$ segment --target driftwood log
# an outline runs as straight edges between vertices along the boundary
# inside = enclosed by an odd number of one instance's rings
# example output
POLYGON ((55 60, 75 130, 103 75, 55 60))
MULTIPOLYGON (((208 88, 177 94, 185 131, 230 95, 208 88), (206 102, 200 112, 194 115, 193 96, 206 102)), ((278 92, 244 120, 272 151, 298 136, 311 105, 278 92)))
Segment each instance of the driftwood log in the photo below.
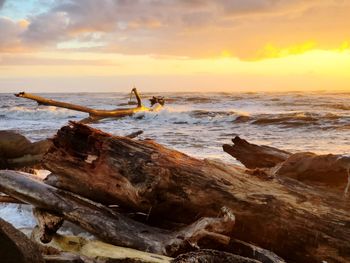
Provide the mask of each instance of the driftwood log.
POLYGON ((42 232, 41 241, 49 243, 54 233, 62 223, 59 217, 72 222, 98 237, 102 240, 115 245, 124 246, 133 248, 144 251, 167 255, 175 255, 192 249, 197 247, 199 243, 208 239, 215 244, 229 244, 232 231, 235 221, 234 217, 226 208, 223 212, 221 217, 209 218, 202 218, 195 222, 176 231, 165 230, 140 223, 111 210, 104 206, 56 188, 18 172, 5 170, 0 172, 0 191, 43 210, 49 211, 55 215, 49 217, 41 211, 34 214, 39 215, 39 226, 45 227, 42 232))
POLYGON ((269 176, 288 177, 307 183, 314 186, 327 187, 326 191, 340 191, 347 195, 350 183, 350 157, 348 156, 329 154, 319 155, 309 152, 302 152, 294 154, 268 146, 252 144, 238 137, 234 137, 232 145, 225 144, 223 147, 224 151, 230 154, 249 169, 262 168, 252 171, 253 174, 260 174, 264 173, 269 176))
POLYGON ((32 143, 24 136, 15 132, 11 131, 0 131, 0 169, 17 169, 21 168, 35 165, 39 165, 43 156, 49 148, 51 146, 51 142, 49 140, 45 140, 37 142, 32 143))
POLYGON ((89 117, 84 119, 79 122, 84 123, 89 123, 98 121, 105 118, 118 118, 132 115, 138 112, 155 111, 159 109, 164 103, 164 101, 159 101, 161 103, 156 103, 159 102, 155 96, 151 100, 152 105, 157 104, 157 107, 151 108, 145 107, 142 103, 141 98, 136 88, 133 88, 131 92, 135 94, 137 101, 137 106, 133 108, 120 108, 112 110, 107 110, 95 109, 79 105, 63 102, 57 101, 50 99, 45 98, 40 96, 28 93, 22 92, 14 95, 17 97, 24 98, 36 101, 40 105, 52 106, 64 108, 76 111, 84 112, 89 114, 89 117))
MULTIPOLYGON (((44 255, 46 262, 48 258, 57 260, 62 258, 67 260, 65 262, 72 262, 65 259, 67 258, 67 253, 73 253, 68 256, 70 258, 72 254, 81 257, 90 259, 87 263, 97 262, 100 263, 123 262, 132 263, 170 263, 173 258, 128 248, 120 247, 96 240, 92 240, 77 236, 70 236, 55 234, 49 243, 41 245, 42 248, 46 248, 50 250, 54 249, 61 253, 54 253, 54 255, 50 257, 44 255)), ((30 238, 40 244, 40 237, 36 231, 36 227, 30 238)))
POLYGON ((289 178, 277 177, 272 180, 264 180, 248 174, 240 167, 207 160, 199 160, 162 146, 150 140, 132 140, 124 137, 112 136, 79 123, 72 123, 59 131, 53 141, 53 146, 45 156, 43 165, 53 173, 48 176, 46 183, 73 192, 104 204, 116 204, 126 209, 145 213, 149 224, 162 225, 167 221, 188 224, 202 217, 216 217, 224 206, 233 211, 236 218, 236 224, 232 237, 259 245, 276 253, 291 262, 348 262, 350 258, 350 227, 349 202, 341 196, 326 192, 289 178))
POLYGON ((273 147, 267 146, 263 146, 249 143, 245 140, 237 136, 233 140, 232 138, 233 145, 225 144, 223 146, 223 150, 235 158, 248 168, 250 169, 259 168, 266 168, 273 167, 278 164, 286 160, 291 154, 291 153, 273 147))

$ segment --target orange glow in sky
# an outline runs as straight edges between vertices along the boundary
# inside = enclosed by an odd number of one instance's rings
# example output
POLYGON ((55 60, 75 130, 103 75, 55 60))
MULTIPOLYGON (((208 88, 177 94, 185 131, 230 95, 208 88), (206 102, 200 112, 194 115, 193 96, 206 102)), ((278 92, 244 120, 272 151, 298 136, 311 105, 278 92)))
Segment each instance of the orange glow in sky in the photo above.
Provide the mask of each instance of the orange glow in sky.
POLYGON ((333 0, 305 1, 298 0, 206 1, 160 1, 157 5, 153 2, 75 0, 71 1, 48 1, 44 4, 38 0, 22 1, 6 0, 0 3, 0 92, 11 92, 20 90, 49 92, 62 91, 126 91, 134 84, 147 91, 262 91, 315 90, 350 90, 350 21, 348 17, 350 10, 350 2, 333 0))

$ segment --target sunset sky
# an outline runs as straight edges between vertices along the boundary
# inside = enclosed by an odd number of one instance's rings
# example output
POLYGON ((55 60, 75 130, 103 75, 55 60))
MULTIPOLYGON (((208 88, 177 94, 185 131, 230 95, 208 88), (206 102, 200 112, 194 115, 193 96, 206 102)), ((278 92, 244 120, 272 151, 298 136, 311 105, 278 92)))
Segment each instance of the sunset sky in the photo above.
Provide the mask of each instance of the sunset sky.
POLYGON ((225 0, 210 1, 204 0, 52 0, 0 0, 0 92, 29 91, 33 92, 112 91, 128 91, 134 84, 142 91, 231 91, 350 90, 350 0, 225 0))

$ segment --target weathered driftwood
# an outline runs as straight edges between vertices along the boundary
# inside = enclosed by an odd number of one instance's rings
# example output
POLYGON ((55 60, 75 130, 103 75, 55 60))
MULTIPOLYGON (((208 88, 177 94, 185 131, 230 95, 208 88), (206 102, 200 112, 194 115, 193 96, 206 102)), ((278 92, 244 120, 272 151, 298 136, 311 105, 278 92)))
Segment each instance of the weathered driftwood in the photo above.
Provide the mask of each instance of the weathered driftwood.
POLYGON ((261 262, 253 259, 251 259, 225 252, 205 249, 206 250, 201 250, 180 255, 175 259, 171 262, 174 263, 208 263, 212 262, 219 263, 225 263, 229 262, 240 263, 259 263, 261 262))
POLYGON ((350 176, 349 172, 350 166, 350 157, 339 155, 328 154, 324 155, 319 155, 309 152, 304 152, 292 154, 272 147, 252 144, 236 136, 233 140, 234 145, 224 145, 223 149, 238 160, 248 168, 252 169, 257 168, 271 168, 269 169, 255 170, 251 172, 254 174, 264 173, 269 176, 276 176, 293 178, 300 181, 317 186, 326 186, 328 190, 332 190, 348 192, 350 181, 350 176))
POLYGON ((8 263, 44 263, 44 260, 41 256, 39 248, 36 244, 29 239, 21 232, 12 226, 11 224, 0 218, 0 261, 8 263))
POLYGON ((348 176, 347 171, 350 166, 350 158, 345 162, 341 162, 341 155, 326 154, 328 155, 318 155, 313 153, 307 152, 297 153, 292 155, 283 162, 276 167, 275 171, 275 175, 287 177, 294 178, 298 180, 315 184, 319 183, 330 188, 339 187, 344 190, 346 185, 348 181, 348 176))
MULTIPOLYGON (((94 263, 97 262, 93 260, 76 254, 70 253, 59 253, 61 254, 43 255, 45 262, 46 263, 94 263)), ((98 263, 107 263, 106 261, 99 260, 98 263)), ((109 261, 108 263, 112 263, 114 263, 109 261)), ((129 262, 132 263, 134 262, 129 262)))
POLYGON ((253 243, 270 250, 291 261, 308 262, 334 261, 345 262, 350 260, 350 251, 349 202, 334 194, 322 191, 289 178, 282 177, 267 181, 249 175, 240 167, 207 160, 199 160, 162 146, 150 140, 141 141, 110 135, 81 124, 71 123, 71 125, 62 128, 54 139, 54 145, 46 155, 44 161, 45 167, 53 173, 47 179, 48 183, 106 204, 117 204, 135 211, 140 211, 147 214, 147 222, 160 225, 165 220, 181 223, 188 223, 205 216, 217 216, 223 206, 233 210, 236 217, 236 226, 232 237, 253 243), (86 162, 93 155, 94 162, 86 162))
POLYGON ((272 147, 268 146, 252 144, 241 138, 237 136, 233 140, 232 138, 233 145, 225 144, 223 146, 223 150, 235 158, 247 167, 251 169, 258 168, 274 167, 275 165, 284 161, 291 155, 291 153, 272 147))
POLYGON ((94 202, 90 201, 48 185, 17 172, 5 170, 0 172, 0 191, 5 193, 34 206, 51 212, 56 214, 56 218, 47 220, 46 214, 40 213, 39 226, 44 226, 44 235, 41 240, 47 242, 52 236, 52 232, 47 235, 45 234, 46 230, 57 230, 57 227, 60 223, 59 216, 74 223, 108 243, 166 255, 175 255, 190 248, 197 247, 200 242, 207 239, 214 243, 221 244, 228 244, 230 240, 229 236, 232 232, 235 221, 234 216, 226 209, 223 213, 223 217, 207 218, 202 218, 195 222, 178 230, 173 232, 150 226, 137 222, 94 202))
POLYGON ((24 136, 12 131, 0 131, 0 169, 16 169, 29 166, 38 165, 40 162, 43 156, 51 145, 51 143, 49 140, 45 140, 37 142, 32 143, 24 136))
MULTIPOLYGON (((132 115, 138 112, 153 111, 158 110, 160 107, 149 108, 144 106, 138 93, 136 88, 133 88, 131 92, 135 94, 137 101, 137 106, 133 108, 120 108, 112 110, 107 110, 95 109, 79 105, 63 102, 57 101, 50 99, 45 98, 40 96, 28 93, 22 92, 15 94, 15 96, 32 100, 36 101, 40 105, 52 106, 64 108, 76 111, 84 112, 89 114, 89 117, 82 120, 81 123, 89 123, 98 121, 105 118, 118 118, 132 115)), ((157 105, 162 106, 161 103, 157 105)))
POLYGON ((240 240, 235 239, 231 239, 230 242, 229 247, 229 251, 235 255, 239 255, 243 257, 256 260, 263 263, 281 263, 286 262, 281 258, 277 256, 277 255, 270 251, 242 241, 240 240))
POLYGON ((10 196, 4 195, 0 195, 0 203, 10 203, 23 204, 23 202, 10 196))
MULTIPOLYGON (((86 257, 92 260, 98 259, 98 263, 111 262, 125 262, 135 262, 139 263, 143 262, 152 263, 171 263, 172 258, 160 255, 123 247, 119 247, 96 240, 90 240, 82 237, 74 236, 70 236, 55 234, 50 242, 42 246, 52 249, 53 248, 61 252, 58 255, 50 257, 45 256, 45 259, 50 258, 50 259, 55 258, 55 259, 71 257, 71 255, 65 253, 72 253, 80 255, 80 257, 86 257)), ((31 239, 41 243, 41 234, 35 227, 31 239)))

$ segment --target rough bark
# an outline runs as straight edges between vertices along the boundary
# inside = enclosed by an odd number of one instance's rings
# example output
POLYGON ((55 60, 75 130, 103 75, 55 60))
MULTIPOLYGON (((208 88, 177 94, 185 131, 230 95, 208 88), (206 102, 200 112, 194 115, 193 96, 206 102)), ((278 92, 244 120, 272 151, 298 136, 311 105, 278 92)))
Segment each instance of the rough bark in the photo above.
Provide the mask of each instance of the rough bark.
POLYGON ((297 153, 292 155, 274 169, 275 171, 275 175, 280 176, 294 178, 298 180, 310 183, 315 184, 319 183, 330 188, 337 188, 339 187, 344 190, 347 183, 348 179, 347 169, 350 168, 350 159, 346 162, 341 162, 341 155, 326 154, 328 155, 318 155, 313 153, 307 152, 297 153))
POLYGON ((150 140, 141 141, 110 135, 81 124, 73 123, 60 130, 54 140, 54 145, 47 154, 44 161, 45 167, 54 173, 48 177, 47 182, 60 188, 66 189, 105 204, 119 204, 130 209, 148 214, 148 223, 159 224, 162 219, 186 224, 204 216, 217 216, 223 206, 233 211, 236 217, 236 225, 233 237, 244 241, 251 242, 274 252, 290 261, 307 262, 334 261, 345 262, 350 260, 350 232, 348 211, 350 207, 348 201, 334 194, 325 192, 289 178, 276 178, 268 181, 246 174, 243 168, 212 161, 195 159, 179 152, 166 148, 150 140), (94 161, 86 162, 89 156, 94 156, 94 161))
POLYGON ((57 216, 74 223, 108 243, 166 255, 175 255, 192 248, 197 247, 199 243, 208 239, 215 244, 229 244, 230 238, 235 221, 234 216, 226 209, 223 213, 223 217, 207 218, 202 218, 195 222, 178 230, 173 232, 154 227, 149 226, 126 217, 99 204, 69 193, 48 185, 17 172, 4 170, 6 171, 0 171, 0 191, 12 196, 22 201, 55 214, 54 221, 46 215, 40 214, 39 225, 45 228, 40 238, 45 241, 50 241, 51 233, 46 234, 45 229, 51 231, 56 228, 60 221, 57 216))
POLYGON ((252 144, 241 138, 237 136, 233 139, 232 138, 233 145, 223 144, 223 150, 235 158, 248 168, 250 169, 261 168, 266 168, 273 167, 278 164, 286 160, 291 154, 291 153, 273 147, 261 145, 252 144))
POLYGON ((25 236, 23 233, 13 227, 11 224, 0 218, 0 261, 8 263, 44 263, 44 261, 40 254, 39 247, 25 236))
POLYGON ((254 259, 260 262, 265 263, 281 263, 286 262, 281 258, 277 256, 277 255, 270 251, 242 241, 240 240, 235 239, 231 239, 228 251, 236 255, 239 255, 246 258, 254 259))
POLYGON ((51 143, 49 140, 45 140, 37 142, 32 143, 24 136, 12 131, 0 131, 0 169, 17 169, 21 168, 35 165, 39 165, 42 158, 51 145, 51 143))
POLYGON ((243 257, 241 256, 235 255, 225 252, 213 250, 209 250, 205 249, 207 250, 202 250, 188 253, 186 254, 180 255, 171 262, 174 263, 214 263, 212 262, 219 263, 225 263, 229 262, 242 263, 259 263, 260 261, 243 257))

